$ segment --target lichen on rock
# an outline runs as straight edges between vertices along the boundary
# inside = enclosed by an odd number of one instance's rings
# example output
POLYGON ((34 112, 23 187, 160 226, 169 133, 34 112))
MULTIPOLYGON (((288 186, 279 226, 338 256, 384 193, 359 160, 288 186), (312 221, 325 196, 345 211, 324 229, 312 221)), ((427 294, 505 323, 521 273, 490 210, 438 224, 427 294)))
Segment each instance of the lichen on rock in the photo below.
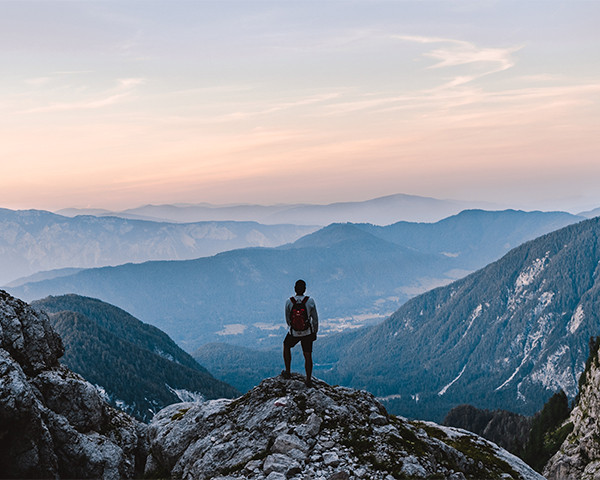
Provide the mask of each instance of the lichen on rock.
POLYGON ((388 415, 384 407, 368 392, 341 387, 331 386, 315 378, 313 388, 306 388, 303 376, 294 373, 289 381, 280 377, 269 378, 239 399, 211 401, 200 404, 173 404, 157 414, 149 426, 150 455, 145 474, 151 477, 167 474, 174 478, 205 480, 211 479, 234 480, 318 479, 323 480, 354 479, 392 480, 401 478, 496 479, 504 478, 542 480, 541 476, 515 457, 494 444, 463 430, 442 427, 428 422, 414 422, 388 415))

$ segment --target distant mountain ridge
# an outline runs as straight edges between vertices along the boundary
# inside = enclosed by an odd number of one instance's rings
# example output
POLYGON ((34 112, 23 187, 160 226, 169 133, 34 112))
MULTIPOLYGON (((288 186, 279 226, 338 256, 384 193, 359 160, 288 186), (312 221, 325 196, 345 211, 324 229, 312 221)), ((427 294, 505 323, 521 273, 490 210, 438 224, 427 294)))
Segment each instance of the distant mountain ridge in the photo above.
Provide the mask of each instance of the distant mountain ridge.
POLYGON ((387 405, 404 415, 421 416, 427 411, 432 419, 442 415, 455 405, 467 402, 482 408, 503 408, 529 415, 533 414, 553 392, 562 388, 572 399, 577 392, 577 381, 588 355, 588 339, 598 332, 600 304, 600 217, 575 224, 528 242, 512 250, 501 259, 474 273, 445 287, 438 288, 410 300, 383 323, 368 330, 340 348, 341 354, 330 375, 345 384, 366 389, 388 399, 387 405))
POLYGON ((228 385, 217 380, 203 367, 174 343, 166 334, 155 327, 145 324, 118 308, 95 299, 72 295, 51 297, 31 303, 33 307, 49 314, 50 323, 61 336, 65 347, 64 364, 87 380, 103 388, 112 404, 143 421, 149 421, 157 411, 169 404, 197 399, 234 398, 239 392, 228 385))
POLYGON ((309 295, 315 296, 321 318, 323 334, 378 321, 396 310, 400 304, 416 294, 451 281, 497 258, 508 250, 508 243, 527 240, 543 232, 577 221, 579 217, 558 213, 504 211, 500 212, 467 211, 447 220, 459 233, 462 225, 477 238, 484 229, 486 238, 494 238, 491 247, 479 241, 473 242, 468 234, 453 233, 435 241, 430 238, 448 230, 446 220, 426 227, 421 235, 424 252, 418 249, 418 236, 410 234, 424 225, 404 224, 381 228, 351 224, 332 224, 291 244, 271 249, 263 248, 229 251, 212 257, 180 262, 156 262, 82 271, 77 274, 13 287, 8 290, 17 295, 30 300, 47 296, 74 293, 101 299, 119 307, 161 328, 187 350, 192 351, 204 343, 224 340, 262 348, 275 344, 285 331, 281 312, 283 299, 289 297, 296 278, 305 278, 309 285, 309 295), (413 243, 405 247, 401 242, 409 236, 413 243), (485 218, 497 219, 485 226, 485 218), (447 249, 460 254, 446 255, 447 249))
POLYGON ((177 260, 198 258, 237 248, 257 246, 272 247, 291 242, 317 229, 317 227, 289 225, 264 225, 254 222, 205 222, 185 224, 123 219, 115 217, 78 216, 71 218, 37 210, 15 211, 0 208, 0 286, 20 278, 45 270, 66 268, 89 268, 157 260, 177 260))
POLYGON ((466 209, 479 208, 499 208, 489 203, 448 200, 404 194, 395 194, 362 201, 339 202, 328 204, 295 204, 257 205, 239 204, 235 205, 189 204, 161 205, 148 205, 116 212, 99 209, 64 209, 56 212, 68 216, 86 214, 103 216, 108 215, 124 218, 176 222, 221 221, 255 221, 266 224, 325 225, 338 222, 369 223, 380 225, 388 225, 399 221, 434 222, 466 209))

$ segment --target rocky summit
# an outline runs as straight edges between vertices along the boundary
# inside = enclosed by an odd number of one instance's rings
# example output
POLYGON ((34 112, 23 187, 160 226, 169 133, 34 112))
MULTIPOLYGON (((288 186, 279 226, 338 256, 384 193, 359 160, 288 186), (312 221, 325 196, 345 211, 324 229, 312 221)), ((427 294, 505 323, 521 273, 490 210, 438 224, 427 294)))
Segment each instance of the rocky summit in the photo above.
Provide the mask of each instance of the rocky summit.
POLYGON ((110 479, 131 478, 141 474, 147 453, 145 426, 111 407, 105 402, 97 389, 78 375, 58 363, 64 351, 61 339, 53 330, 46 315, 35 311, 25 303, 0 290, 0 475, 4 478, 97 478, 110 479))
POLYGON ((492 443, 464 430, 390 416, 374 396, 364 391, 329 385, 315 379, 312 388, 306 387, 303 376, 292 374, 291 380, 280 377, 269 378, 240 398, 233 400, 214 400, 202 403, 181 403, 168 406, 157 414, 149 426, 150 454, 147 461, 145 475, 152 478, 165 477, 201 480, 207 479, 230 480, 250 479, 259 480, 311 479, 322 480, 364 479, 375 480, 390 480, 406 478, 472 479, 539 479, 543 478, 514 456, 492 443))

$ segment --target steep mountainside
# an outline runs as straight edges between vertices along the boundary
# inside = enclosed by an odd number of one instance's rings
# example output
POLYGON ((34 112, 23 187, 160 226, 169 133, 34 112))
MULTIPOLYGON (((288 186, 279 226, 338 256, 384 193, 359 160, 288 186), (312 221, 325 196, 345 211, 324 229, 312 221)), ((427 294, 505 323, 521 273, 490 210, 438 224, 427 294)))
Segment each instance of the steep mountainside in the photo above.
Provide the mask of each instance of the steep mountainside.
POLYGON ((207 342, 221 341, 259 347, 274 345, 283 334, 282 305, 297 277, 305 278, 309 286, 308 294, 317 299, 323 334, 377 322, 389 315, 411 296, 457 278, 479 264, 473 258, 487 261, 506 251, 511 243, 578 218, 561 214, 530 212, 478 212, 467 212, 439 225, 394 225, 384 228, 350 224, 333 224, 288 245, 273 249, 249 249, 227 252, 208 258, 184 262, 158 262, 90 270, 10 288, 15 295, 31 300, 49 295, 75 293, 95 297, 116 305, 159 327, 190 351, 207 342), (470 241, 468 232, 482 242, 470 241))
POLYGON ((543 480, 540 476, 511 454, 471 433, 426 422, 412 422, 388 415, 385 409, 368 393, 341 387, 332 387, 317 379, 313 388, 307 389, 301 376, 295 374, 289 381, 278 377, 268 379, 242 397, 233 401, 217 400, 202 404, 184 403, 167 407, 156 415, 149 427, 150 452, 145 475, 204 480, 276 480, 313 478, 335 480, 364 479, 375 480, 411 478, 466 479, 520 479, 543 480))
POLYGON ((196 398, 232 398, 240 393, 233 388, 215 379, 189 355, 183 351, 165 334, 155 327, 143 323, 121 310, 98 300, 74 295, 60 297, 50 297, 32 304, 38 309, 50 312, 50 322, 62 338, 65 346, 64 364, 91 382, 102 387, 111 403, 143 421, 149 421, 156 412, 167 405, 196 398))
POLYGON ((53 330, 45 314, 37 312, 21 301, 0 290, 0 475, 4 478, 93 478, 114 479, 139 477, 143 472, 147 453, 146 426, 109 406, 91 384, 58 363, 63 351, 61 339, 53 330))
POLYGON ((455 405, 467 402, 483 408, 503 408, 530 415, 541 408, 545 400, 555 391, 563 389, 572 399, 577 392, 577 380, 584 367, 588 352, 588 339, 597 332, 600 308, 600 243, 600 217, 567 227, 529 242, 513 250, 498 261, 463 279, 410 300, 383 323, 365 332, 349 345, 340 346, 340 359, 327 377, 355 387, 365 388, 381 396, 389 396, 389 404, 393 410, 410 416, 439 418, 455 405))
POLYGON ((40 271, 68 267, 94 267, 152 260, 177 260, 198 258, 237 248, 256 246, 271 247, 291 242, 314 230, 318 227, 287 225, 262 225, 255 222, 205 222, 189 224, 162 223, 109 217, 79 216, 70 218, 38 210, 18 211, 0 209, 0 285, 5 285, 14 280, 40 271))
POLYGON ((572 411, 562 428, 572 430, 562 444, 559 450, 550 460, 544 469, 544 475, 550 480, 590 480, 599 478, 600 474, 600 338, 595 341, 580 382, 580 390, 576 406, 572 411))

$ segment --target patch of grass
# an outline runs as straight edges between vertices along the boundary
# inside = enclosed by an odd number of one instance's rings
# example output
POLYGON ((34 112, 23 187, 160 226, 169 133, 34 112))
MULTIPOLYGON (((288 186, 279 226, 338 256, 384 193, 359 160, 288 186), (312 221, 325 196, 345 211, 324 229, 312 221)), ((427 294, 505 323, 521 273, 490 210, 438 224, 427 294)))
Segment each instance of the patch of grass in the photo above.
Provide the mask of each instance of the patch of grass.
MULTIPOLYGON (((497 457, 494 451, 490 446, 476 442, 475 437, 465 435, 458 438, 444 440, 446 443, 475 461, 474 466, 475 468, 480 461, 489 473, 490 480, 494 478, 501 478, 502 474, 506 473, 510 475, 514 478, 519 478, 519 474, 507 463, 503 460, 497 457)), ((480 475, 484 472, 472 472, 480 475)))
MULTIPOLYGON (((574 424, 572 422, 568 422, 559 428, 554 431, 547 434, 544 440, 544 446, 548 451, 553 452, 557 452, 565 440, 568 435, 572 432, 574 428, 574 424)), ((598 444, 600 438, 597 438, 597 434, 593 434, 595 435, 594 439, 598 444)))
POLYGON ((184 408, 186 409, 181 409, 173 415, 172 414, 171 421, 177 421, 183 418, 186 413, 191 409, 189 408, 184 408))

